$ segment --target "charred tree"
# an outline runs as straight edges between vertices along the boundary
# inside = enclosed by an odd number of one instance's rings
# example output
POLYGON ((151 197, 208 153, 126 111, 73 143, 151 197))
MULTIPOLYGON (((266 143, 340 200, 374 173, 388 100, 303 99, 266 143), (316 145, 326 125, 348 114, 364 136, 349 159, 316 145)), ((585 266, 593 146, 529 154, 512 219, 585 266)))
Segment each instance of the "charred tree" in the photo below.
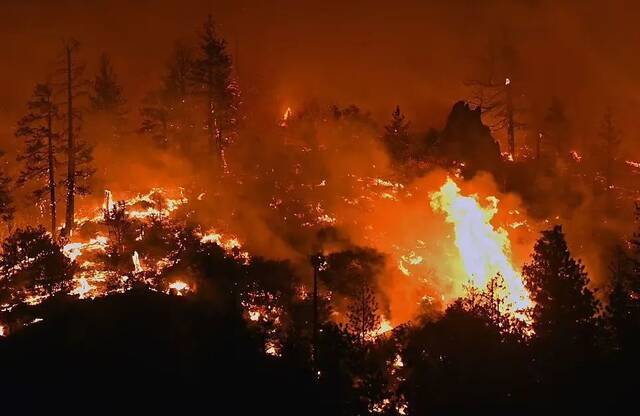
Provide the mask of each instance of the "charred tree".
POLYGON ((606 189, 609 190, 613 189, 613 172, 614 164, 618 156, 618 153, 621 142, 621 135, 620 131, 615 124, 614 118, 612 110, 608 108, 603 117, 599 134, 604 157, 604 173, 606 189))
POLYGON ((569 128, 569 124, 563 103, 556 97, 554 97, 546 112, 544 119, 544 133, 543 137, 550 141, 548 144, 549 146, 549 150, 553 152, 555 156, 566 156, 570 149, 569 136, 568 138, 569 128))
MULTIPOLYGON (((11 193, 10 186, 12 179, 5 173, 4 169, 0 169, 0 219, 7 227, 9 232, 11 232, 12 224, 15 214, 15 207, 13 198, 11 193)), ((0 156, 4 153, 0 150, 0 156)))
POLYGON ((94 171, 89 165, 92 159, 92 148, 85 142, 78 139, 81 117, 78 107, 74 104, 74 100, 85 94, 86 83, 83 78, 84 66, 77 63, 74 59, 79 47, 79 42, 72 40, 65 44, 63 52, 63 61, 62 66, 58 72, 63 75, 63 80, 60 84, 66 98, 66 134, 67 176, 65 181, 66 191, 66 203, 65 226, 63 230, 63 237, 69 237, 75 226, 75 196, 88 193, 89 189, 87 183, 94 171))
POLYGON ((121 85, 119 84, 114 70, 108 55, 102 54, 100 58, 99 69, 92 84, 92 92, 90 96, 91 107, 93 111, 117 115, 121 115, 123 111, 122 107, 125 103, 121 85))
POLYGON ((486 50, 485 56, 481 59, 479 75, 465 83, 472 89, 470 103, 480 108, 482 113, 490 123, 492 131, 504 130, 507 137, 508 158, 516 160, 516 131, 526 126, 520 119, 522 109, 517 100, 518 95, 513 86, 518 59, 515 48, 504 39, 499 42, 490 42, 486 50))
POLYGON ((226 172, 226 163, 224 155, 224 150, 232 138, 237 121, 237 110, 239 91, 236 83, 233 78, 232 69, 232 60, 227 50, 226 42, 217 35, 212 17, 209 15, 200 35, 199 54, 194 61, 191 76, 191 80, 196 94, 204 98, 204 109, 206 113, 205 122, 205 128, 207 132, 209 151, 217 155, 219 166, 226 172))
POLYGON ((350 302, 347 315, 348 319, 347 327, 351 333, 356 335, 361 345, 374 336, 375 332, 379 328, 381 320, 378 310, 378 305, 374 291, 370 283, 363 279, 359 286, 357 294, 350 302))
POLYGON ((52 236, 56 236, 57 218, 57 186, 56 167, 58 163, 57 156, 60 150, 59 143, 61 136, 54 128, 54 121, 59 118, 59 110, 53 99, 53 90, 49 84, 37 84, 32 97, 28 104, 28 113, 19 120, 16 136, 25 139, 25 148, 18 156, 18 161, 25 163, 16 181, 19 187, 29 182, 35 182, 37 187, 33 192, 33 196, 38 203, 42 203, 48 197, 52 236))
POLYGON ((411 146, 409 132, 409 122, 405 121, 405 117, 401 112, 400 107, 396 106, 395 110, 393 111, 391 120, 388 125, 385 126, 385 132, 383 136, 383 141, 389 153, 395 162, 406 162, 411 156, 410 148, 411 146))

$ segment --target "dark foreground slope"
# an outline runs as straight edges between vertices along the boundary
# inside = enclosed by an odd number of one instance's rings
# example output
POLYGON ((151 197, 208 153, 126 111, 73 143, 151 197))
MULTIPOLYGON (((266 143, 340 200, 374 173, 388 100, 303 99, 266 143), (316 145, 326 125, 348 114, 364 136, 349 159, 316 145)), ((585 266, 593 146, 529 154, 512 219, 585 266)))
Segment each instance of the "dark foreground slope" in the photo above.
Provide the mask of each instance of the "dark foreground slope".
POLYGON ((136 290, 128 293, 89 301, 58 299, 45 305, 47 318, 13 334, 0 342, 1 391, 3 407, 11 409, 37 407, 69 409, 116 407, 124 410, 132 404, 162 409, 168 406, 207 408, 211 413, 232 410, 238 415, 256 411, 279 413, 301 408, 308 401, 310 383, 307 375, 285 366, 284 362, 264 355, 262 341, 247 329, 239 314, 221 310, 204 301, 163 295, 145 290, 136 290))

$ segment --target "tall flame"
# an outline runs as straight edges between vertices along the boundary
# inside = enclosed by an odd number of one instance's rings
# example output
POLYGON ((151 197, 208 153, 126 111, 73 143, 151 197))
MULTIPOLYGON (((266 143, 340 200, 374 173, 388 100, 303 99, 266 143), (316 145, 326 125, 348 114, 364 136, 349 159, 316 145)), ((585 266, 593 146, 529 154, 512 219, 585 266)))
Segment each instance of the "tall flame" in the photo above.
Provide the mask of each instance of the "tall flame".
POLYGON ((460 255, 467 277, 473 286, 481 290, 485 288, 490 279, 499 274, 504 278, 506 288, 505 293, 501 294, 514 310, 518 311, 530 306, 531 302, 521 276, 515 269, 511 262, 511 245, 507 231, 501 227, 496 228, 491 224, 491 220, 497 212, 498 199, 492 196, 487 198, 488 206, 481 206, 477 195, 463 196, 460 192, 460 187, 449 177, 440 190, 431 194, 431 206, 434 211, 446 213, 446 222, 454 224, 455 238, 455 243, 460 255))

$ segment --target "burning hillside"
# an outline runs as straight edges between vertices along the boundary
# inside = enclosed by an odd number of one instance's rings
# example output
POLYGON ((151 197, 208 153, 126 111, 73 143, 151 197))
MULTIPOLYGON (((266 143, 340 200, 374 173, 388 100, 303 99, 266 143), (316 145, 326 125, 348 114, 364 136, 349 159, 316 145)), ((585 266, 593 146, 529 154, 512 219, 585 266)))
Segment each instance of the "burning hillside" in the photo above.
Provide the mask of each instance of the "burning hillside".
MULTIPOLYGON (((44 385, 65 390, 72 384, 81 398, 95 404, 94 391, 152 389, 148 402, 184 402, 212 395, 220 402, 239 392, 248 398, 235 404, 235 414, 256 406, 279 412, 358 415, 417 415, 489 408, 509 413, 539 403, 574 404, 588 394, 599 394, 607 402, 626 396, 625 375, 637 373, 640 320, 639 164, 612 108, 601 113, 596 130, 590 117, 578 133, 563 100, 549 96, 550 106, 540 109, 539 97, 509 35, 492 37, 469 78, 455 81, 465 88, 424 100, 426 108, 447 105, 427 118, 421 109, 385 101, 383 117, 373 91, 359 105, 334 103, 334 98, 292 88, 278 94, 265 86, 269 77, 244 74, 221 26, 209 14, 192 33, 166 50, 165 65, 149 61, 145 92, 136 97, 118 77, 126 61, 105 54, 95 61, 82 43, 68 38, 43 61, 44 68, 6 129, 10 134, 0 172, 0 368, 6 371, 0 391, 23 393, 44 385), (69 376, 70 383, 49 380, 50 374, 69 376)), ((313 79, 329 89, 329 80, 313 79)))

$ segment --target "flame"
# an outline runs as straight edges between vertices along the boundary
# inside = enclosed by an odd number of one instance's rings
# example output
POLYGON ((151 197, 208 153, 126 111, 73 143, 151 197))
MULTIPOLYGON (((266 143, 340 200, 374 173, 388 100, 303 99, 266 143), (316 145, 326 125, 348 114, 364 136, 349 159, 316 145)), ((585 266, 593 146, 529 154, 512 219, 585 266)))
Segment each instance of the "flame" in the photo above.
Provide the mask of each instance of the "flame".
POLYGON ((582 158, 582 156, 575 150, 571 150, 570 153, 570 155, 574 161, 579 162, 581 162, 582 158))
POLYGON ((180 280, 177 280, 168 285, 169 289, 168 293, 174 293, 178 296, 183 296, 189 292, 193 291, 192 290, 188 283, 185 282, 180 280))
POLYGON ((633 161, 629 160, 626 160, 625 163, 629 166, 630 166, 634 168, 640 168, 640 162, 633 161))
POLYGON ((63 254, 73 261, 75 261, 78 257, 82 255, 85 250, 89 251, 93 251, 97 250, 101 251, 105 251, 108 244, 108 237, 99 235, 86 242, 70 242, 63 246, 63 254))
POLYGON ((280 124, 281 127, 286 127, 287 125, 288 120, 290 119, 292 115, 292 111, 290 107, 287 107, 287 108, 283 114, 280 124))
POLYGON ((92 286, 85 277, 82 277, 77 280, 77 286, 70 294, 74 295, 78 295, 80 299, 82 299, 86 298, 88 293, 95 289, 95 286, 92 286))
POLYGON ((132 260, 134 267, 134 273, 142 273, 144 270, 141 265, 141 264, 138 252, 136 251, 135 250, 132 256, 132 260))
POLYGON ((0 337, 4 337, 7 336, 7 330, 5 326, 1 324, 0 325, 0 337))
POLYGON ((242 245, 240 241, 237 237, 230 235, 226 235, 214 229, 209 229, 206 234, 200 236, 200 243, 213 243, 224 249, 228 253, 238 260, 242 261, 243 264, 249 264, 251 259, 249 253, 242 250, 242 245))
POLYGON ((486 198, 489 204, 486 208, 481 206, 477 195, 465 196, 461 195, 459 186, 449 177, 444 184, 437 192, 431 193, 431 206, 434 211, 446 213, 446 222, 454 224, 455 238, 455 243, 460 255, 463 266, 469 280, 474 287, 480 290, 484 289, 490 279, 499 274, 504 278, 506 288, 505 293, 499 294, 519 312, 532 304, 520 274, 515 269, 510 260, 511 248, 509 237, 507 231, 501 227, 495 228, 490 222, 496 213, 499 200, 495 196, 486 198))
POLYGON ((103 207, 104 211, 109 211, 113 210, 114 206, 113 200, 112 198, 112 194, 110 190, 106 190, 104 191, 105 199, 103 207))

